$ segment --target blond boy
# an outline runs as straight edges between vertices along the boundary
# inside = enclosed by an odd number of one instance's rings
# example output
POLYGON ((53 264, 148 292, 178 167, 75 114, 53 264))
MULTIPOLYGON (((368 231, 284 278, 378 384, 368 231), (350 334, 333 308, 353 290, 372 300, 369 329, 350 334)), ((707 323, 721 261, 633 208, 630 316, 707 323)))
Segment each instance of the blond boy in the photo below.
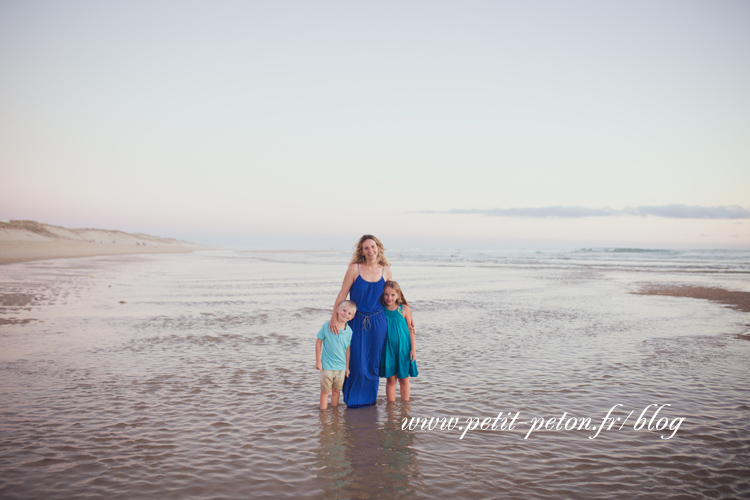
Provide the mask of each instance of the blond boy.
POLYGON ((321 370, 320 381, 320 410, 326 410, 328 403, 328 396, 331 391, 331 407, 337 406, 345 378, 349 376, 350 347, 352 335, 352 331, 347 322, 353 318, 356 312, 356 304, 348 299, 341 302, 337 310, 336 321, 339 333, 337 335, 330 332, 329 327, 329 321, 325 322, 317 334, 316 347, 316 369, 321 370))

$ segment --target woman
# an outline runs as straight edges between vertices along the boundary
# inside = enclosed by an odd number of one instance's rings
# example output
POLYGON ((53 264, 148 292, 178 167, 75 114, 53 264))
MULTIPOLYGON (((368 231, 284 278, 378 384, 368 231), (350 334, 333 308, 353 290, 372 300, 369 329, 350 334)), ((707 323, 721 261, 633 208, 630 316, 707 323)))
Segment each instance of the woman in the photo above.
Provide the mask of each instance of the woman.
POLYGON ((338 305, 350 295, 350 299, 357 304, 357 313, 349 323, 353 332, 350 349, 350 376, 346 379, 343 389, 343 398, 348 407, 358 407, 376 404, 379 381, 379 371, 383 346, 385 341, 387 325, 382 309, 381 298, 385 281, 393 279, 390 266, 384 255, 385 248, 374 235, 363 235, 356 245, 353 256, 344 278, 341 289, 336 299, 329 327, 333 333, 338 333, 335 318, 338 305))

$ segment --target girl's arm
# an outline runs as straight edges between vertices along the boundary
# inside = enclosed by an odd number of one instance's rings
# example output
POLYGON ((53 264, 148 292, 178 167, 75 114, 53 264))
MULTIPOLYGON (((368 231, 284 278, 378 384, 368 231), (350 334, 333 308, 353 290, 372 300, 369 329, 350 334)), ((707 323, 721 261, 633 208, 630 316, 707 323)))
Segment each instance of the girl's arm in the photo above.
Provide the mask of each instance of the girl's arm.
POLYGON ((321 354, 322 352, 322 342, 324 342, 320 339, 316 339, 316 364, 315 366, 317 370, 322 370, 321 354))
POLYGON ((356 264, 351 264, 347 270, 339 293, 336 298, 329 323, 329 331, 335 334, 339 333, 337 313, 338 307, 341 302, 346 299, 350 289, 356 278, 358 273, 358 269, 356 264))
POLYGON ((410 360, 413 361, 416 359, 416 351, 415 334, 415 330, 412 316, 410 307, 406 304, 403 308, 404 317, 407 323, 409 329, 411 345, 410 360))

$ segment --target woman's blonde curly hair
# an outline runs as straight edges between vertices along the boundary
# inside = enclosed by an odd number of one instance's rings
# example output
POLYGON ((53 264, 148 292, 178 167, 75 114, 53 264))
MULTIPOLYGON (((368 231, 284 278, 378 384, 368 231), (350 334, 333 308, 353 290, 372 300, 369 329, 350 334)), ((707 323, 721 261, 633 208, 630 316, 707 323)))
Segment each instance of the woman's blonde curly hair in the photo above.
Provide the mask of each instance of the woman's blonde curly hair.
POLYGON ((370 234, 364 234, 355 246, 353 256, 349 264, 361 264, 365 262, 365 258, 362 252, 362 247, 364 242, 369 239, 374 241, 378 248, 377 260, 379 265, 384 266, 388 266, 390 265, 384 254, 385 248, 378 238, 370 234))

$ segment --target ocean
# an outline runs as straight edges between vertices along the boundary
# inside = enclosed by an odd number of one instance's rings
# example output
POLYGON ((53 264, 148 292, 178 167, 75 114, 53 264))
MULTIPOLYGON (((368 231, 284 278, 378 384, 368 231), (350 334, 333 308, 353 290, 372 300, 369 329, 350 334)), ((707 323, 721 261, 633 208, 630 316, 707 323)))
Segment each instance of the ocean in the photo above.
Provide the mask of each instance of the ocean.
POLYGON ((411 401, 387 403, 382 379, 377 406, 318 410, 319 385, 315 362, 315 333, 328 318, 352 253, 207 251, 188 254, 115 256, 41 261, 0 266, 0 497, 4 499, 172 499, 308 498, 319 499, 412 498, 647 499, 750 498, 750 319, 748 313, 708 299, 638 294, 653 285, 717 287, 750 293, 750 251, 583 249, 568 251, 413 250, 387 252, 394 274, 411 305, 415 319, 419 376, 411 381, 411 401))

